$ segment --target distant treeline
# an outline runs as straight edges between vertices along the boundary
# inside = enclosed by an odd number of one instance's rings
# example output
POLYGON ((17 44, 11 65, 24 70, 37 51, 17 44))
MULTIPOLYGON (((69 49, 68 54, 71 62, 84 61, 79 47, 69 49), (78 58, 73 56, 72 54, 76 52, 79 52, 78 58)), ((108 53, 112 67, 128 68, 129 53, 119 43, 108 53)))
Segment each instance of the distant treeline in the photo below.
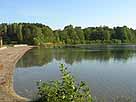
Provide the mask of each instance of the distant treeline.
POLYGON ((19 43, 38 45, 43 45, 48 43, 59 44, 97 44, 95 43, 111 44, 118 43, 116 44, 125 43, 136 43, 136 30, 126 27, 128 26, 110 28, 106 26, 94 27, 90 27, 82 29, 81 27, 74 27, 71 25, 65 26, 63 30, 53 30, 48 26, 42 24, 36 23, 16 23, 10 24, 2 23, 4 24, 0 24, 0 34, 3 38, 5 44, 21 44, 19 43))

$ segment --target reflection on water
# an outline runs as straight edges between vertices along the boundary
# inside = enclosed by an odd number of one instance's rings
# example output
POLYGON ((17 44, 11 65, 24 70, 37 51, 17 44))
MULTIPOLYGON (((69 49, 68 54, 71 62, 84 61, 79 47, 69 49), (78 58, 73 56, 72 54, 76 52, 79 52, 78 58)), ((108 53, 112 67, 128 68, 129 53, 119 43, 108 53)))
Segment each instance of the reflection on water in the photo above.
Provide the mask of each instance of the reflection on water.
POLYGON ((49 63, 53 61, 54 59, 59 60, 64 60, 64 62, 71 65, 76 62, 80 62, 84 60, 96 60, 100 62, 105 62, 111 60, 109 59, 113 59, 115 61, 124 61, 124 62, 133 57, 136 55, 135 51, 136 51, 135 49, 126 49, 128 48, 123 49, 119 49, 113 50, 114 49, 97 50, 80 49, 69 49, 71 48, 63 49, 54 49, 38 48, 34 48, 34 49, 29 51, 26 55, 25 54, 17 64, 17 67, 26 67, 37 66, 41 66, 49 63))
POLYGON ((98 97, 100 99, 111 99, 112 97, 119 96, 128 96, 135 97, 136 95, 136 83, 135 79, 136 75, 136 67, 135 69, 136 61, 136 51, 135 47, 131 48, 132 47, 120 47, 116 48, 112 47, 114 48, 96 48, 92 50, 93 49, 78 49, 76 48, 72 49, 68 48, 62 49, 53 49, 39 48, 35 48, 31 50, 25 55, 19 61, 16 66, 17 68, 14 75, 14 86, 17 93, 21 95, 29 98, 33 98, 36 94, 36 81, 41 80, 54 80, 59 78, 60 77, 59 68, 58 70, 59 63, 65 63, 69 68, 69 69, 78 81, 83 80, 87 81, 87 82, 91 89, 93 95, 98 97))

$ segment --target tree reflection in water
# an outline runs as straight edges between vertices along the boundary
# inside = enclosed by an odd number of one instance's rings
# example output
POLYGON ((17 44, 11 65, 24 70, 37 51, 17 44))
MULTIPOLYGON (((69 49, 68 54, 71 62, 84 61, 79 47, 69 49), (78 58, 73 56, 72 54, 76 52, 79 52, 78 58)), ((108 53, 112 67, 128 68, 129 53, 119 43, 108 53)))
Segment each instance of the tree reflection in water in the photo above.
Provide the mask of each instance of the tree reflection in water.
POLYGON ((16 66, 20 68, 21 67, 23 68, 35 66, 42 66, 47 64, 51 62, 55 59, 58 61, 60 60, 64 60, 65 63, 70 64, 72 65, 73 63, 80 62, 83 60, 96 60, 101 62, 105 62, 111 60, 109 59, 113 59, 115 61, 121 61, 125 62, 130 58, 134 57, 136 54, 136 49, 126 48, 122 48, 114 49, 116 48, 108 49, 109 48, 103 49, 92 49, 94 50, 88 49, 70 48, 64 48, 60 49, 54 48, 35 48, 31 50, 24 55, 17 64, 16 66))

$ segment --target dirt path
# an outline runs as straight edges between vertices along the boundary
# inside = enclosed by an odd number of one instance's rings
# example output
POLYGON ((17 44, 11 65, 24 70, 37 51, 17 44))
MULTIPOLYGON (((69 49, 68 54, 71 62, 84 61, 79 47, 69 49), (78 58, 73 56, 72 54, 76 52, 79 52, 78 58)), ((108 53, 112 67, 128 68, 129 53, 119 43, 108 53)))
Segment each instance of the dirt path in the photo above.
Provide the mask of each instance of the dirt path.
POLYGON ((12 48, 8 48, 0 50, 0 102, 23 102, 28 101, 28 100, 17 95, 16 94, 13 88, 13 74, 16 63, 25 53, 26 52, 32 48, 32 47, 27 46, 25 47, 20 47, 12 48))

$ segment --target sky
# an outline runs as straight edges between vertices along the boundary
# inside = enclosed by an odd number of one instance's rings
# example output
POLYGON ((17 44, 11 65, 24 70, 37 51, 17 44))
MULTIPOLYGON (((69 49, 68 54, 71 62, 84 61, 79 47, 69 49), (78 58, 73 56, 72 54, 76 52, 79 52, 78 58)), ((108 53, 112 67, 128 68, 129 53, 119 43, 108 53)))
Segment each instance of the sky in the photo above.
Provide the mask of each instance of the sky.
POLYGON ((64 28, 64 26, 71 24, 75 26, 87 27, 98 26, 107 26, 111 27, 118 26, 123 26, 125 25, 136 29, 136 0, 0 0, 0 23, 11 23, 16 22, 37 23, 41 23, 49 26, 54 29, 60 29, 64 28))

